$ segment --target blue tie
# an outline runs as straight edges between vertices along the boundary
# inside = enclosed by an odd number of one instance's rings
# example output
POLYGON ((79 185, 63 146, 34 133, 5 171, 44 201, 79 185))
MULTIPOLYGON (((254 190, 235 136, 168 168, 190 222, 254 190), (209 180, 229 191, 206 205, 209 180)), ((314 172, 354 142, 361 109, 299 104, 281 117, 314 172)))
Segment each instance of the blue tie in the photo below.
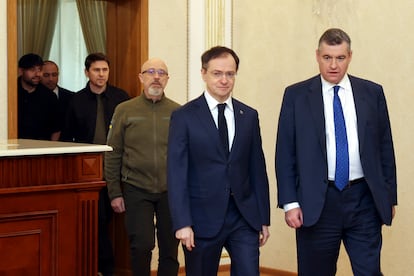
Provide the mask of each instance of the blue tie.
POLYGON ((346 128, 341 102, 338 93, 340 86, 334 86, 334 98, 333 102, 334 118, 335 130, 336 152, 336 159, 335 180, 335 184, 338 189, 341 190, 348 184, 349 180, 349 158, 347 137, 346 128))

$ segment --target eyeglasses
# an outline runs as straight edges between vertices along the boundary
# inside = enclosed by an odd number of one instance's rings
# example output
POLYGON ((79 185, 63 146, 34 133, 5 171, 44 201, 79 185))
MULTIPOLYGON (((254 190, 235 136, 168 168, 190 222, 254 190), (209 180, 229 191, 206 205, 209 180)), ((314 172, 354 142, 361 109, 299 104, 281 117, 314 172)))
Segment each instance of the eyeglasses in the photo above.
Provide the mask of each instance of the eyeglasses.
POLYGON ((142 72, 142 74, 145 74, 146 73, 150 75, 151 76, 155 76, 157 73, 159 77, 163 77, 168 75, 168 72, 164 71, 166 70, 160 69, 155 69, 151 68, 149 69, 148 69, 142 72))
POLYGON ((222 79, 224 75, 225 76, 227 80, 233 80, 235 77, 237 73, 232 71, 227 72, 217 71, 213 71, 209 73, 214 77, 212 78, 218 79, 222 79))

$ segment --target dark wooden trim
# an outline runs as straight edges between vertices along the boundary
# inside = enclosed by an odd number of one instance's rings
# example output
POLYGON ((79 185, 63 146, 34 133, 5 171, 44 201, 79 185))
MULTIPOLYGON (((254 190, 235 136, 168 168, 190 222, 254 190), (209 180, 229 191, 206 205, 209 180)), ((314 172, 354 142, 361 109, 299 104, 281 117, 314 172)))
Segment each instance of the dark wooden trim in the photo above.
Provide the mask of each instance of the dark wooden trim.
POLYGON ((262 267, 260 269, 260 273, 265 273, 266 275, 283 276, 297 276, 298 274, 296 273, 282 270, 270 268, 262 267))
POLYGON ((49 185, 56 189, 56 183, 63 184, 97 181, 102 181, 103 169, 103 154, 85 153, 83 154, 70 154, 58 155, 36 156, 27 156, 10 158, 6 157, 0 157, 0 189, 0 194, 3 188, 17 188, 21 189, 25 187, 35 188, 37 186, 42 186, 42 189, 46 189, 49 185))
POLYGON ((111 72, 109 78, 110 83, 127 91, 130 96, 134 97, 140 94, 142 89, 138 76, 141 68, 141 64, 148 58, 148 0, 133 1, 129 0, 123 1, 107 1, 107 54, 111 62, 111 72))
POLYGON ((102 178, 102 153, 80 153, 74 154, 0 157, 0 248, 0 258, 2 262, 0 269, 0 275, 25 275, 30 271, 37 275, 75 275, 84 276, 97 275, 98 271, 97 261, 98 247, 97 242, 98 228, 98 203, 99 191, 106 185, 102 178))
POLYGON ((8 109, 7 117, 8 131, 8 139, 17 139, 17 72, 17 64, 18 62, 17 51, 17 0, 8 0, 7 3, 7 72, 8 76, 7 79, 8 85, 7 89, 8 109))
MULTIPOLYGON (((149 36, 149 5, 148 0, 141 0, 140 11, 140 15, 141 19, 140 26, 141 37, 140 41, 141 45, 141 49, 140 54, 141 64, 149 58, 149 40, 148 42, 149 36)), ((141 83, 139 93, 140 91, 141 93, 142 89, 141 83)))

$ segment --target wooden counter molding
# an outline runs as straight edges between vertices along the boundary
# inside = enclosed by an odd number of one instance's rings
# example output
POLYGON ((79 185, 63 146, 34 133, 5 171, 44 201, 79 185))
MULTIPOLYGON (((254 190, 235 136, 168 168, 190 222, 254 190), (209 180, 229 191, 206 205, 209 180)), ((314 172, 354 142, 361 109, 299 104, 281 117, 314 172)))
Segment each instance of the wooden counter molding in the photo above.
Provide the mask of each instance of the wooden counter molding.
POLYGON ((99 190, 106 184, 103 180, 103 152, 112 150, 108 146, 45 141, 23 140, 0 141, 0 275, 97 275, 97 250, 98 200, 99 190))

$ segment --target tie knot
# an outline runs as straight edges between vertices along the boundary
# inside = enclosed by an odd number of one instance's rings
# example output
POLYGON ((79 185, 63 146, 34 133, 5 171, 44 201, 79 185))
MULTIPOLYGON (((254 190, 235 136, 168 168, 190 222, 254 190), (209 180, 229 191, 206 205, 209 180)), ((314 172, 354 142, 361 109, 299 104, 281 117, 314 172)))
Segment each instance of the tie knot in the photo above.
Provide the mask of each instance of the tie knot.
POLYGON ((218 109, 218 110, 220 113, 224 113, 224 110, 226 106, 226 103, 222 103, 217 105, 218 109))
POLYGON ((333 87, 335 95, 336 94, 337 94, 340 88, 341 87, 337 85, 333 87))

